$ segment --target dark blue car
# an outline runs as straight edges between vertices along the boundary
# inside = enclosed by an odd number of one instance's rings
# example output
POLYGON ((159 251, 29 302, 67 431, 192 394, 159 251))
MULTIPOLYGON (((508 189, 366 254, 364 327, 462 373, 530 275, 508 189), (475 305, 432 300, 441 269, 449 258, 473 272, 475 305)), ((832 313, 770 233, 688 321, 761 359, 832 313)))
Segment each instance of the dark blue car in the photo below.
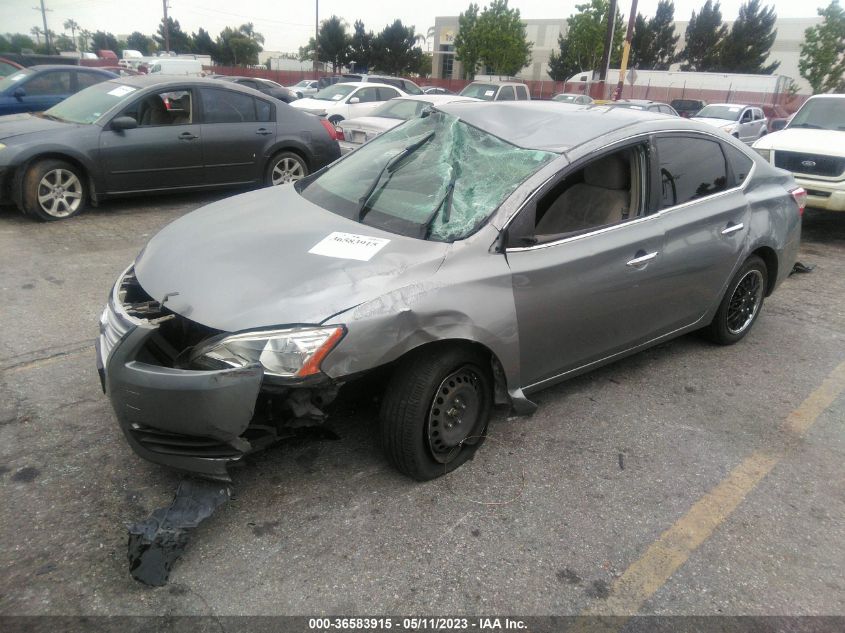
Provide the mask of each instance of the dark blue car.
POLYGON ((114 73, 95 68, 90 68, 66 65, 37 65, 20 70, 0 79, 0 115, 30 112, 40 112, 48 109, 81 90, 96 84, 117 77, 114 73))

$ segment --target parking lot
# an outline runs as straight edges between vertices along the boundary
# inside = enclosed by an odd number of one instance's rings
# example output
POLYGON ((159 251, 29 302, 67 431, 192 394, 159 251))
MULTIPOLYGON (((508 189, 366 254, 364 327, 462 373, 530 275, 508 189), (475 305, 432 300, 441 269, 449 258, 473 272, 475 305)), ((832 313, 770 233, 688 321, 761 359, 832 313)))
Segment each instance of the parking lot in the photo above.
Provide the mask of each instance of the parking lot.
POLYGON ((235 497, 197 530, 166 586, 153 589, 131 579, 126 568, 126 525, 169 503, 181 475, 137 458, 122 437, 97 378, 93 345, 99 315, 114 278, 161 227, 191 210, 230 193, 109 202, 65 223, 37 224, 10 209, 0 209, 0 468, 3 511, 0 520, 0 613, 11 615, 469 614, 570 615, 589 613, 684 615, 845 615, 845 394, 845 214, 806 213, 800 262, 817 265, 811 274, 793 274, 767 302, 752 332, 735 347, 717 347, 696 336, 683 337, 537 394, 540 408, 532 417, 518 418, 499 410, 490 429, 491 437, 475 459, 451 475, 421 485, 391 470, 378 447, 377 404, 365 398, 343 397, 327 426, 333 433, 298 438, 251 457, 232 473, 235 497))

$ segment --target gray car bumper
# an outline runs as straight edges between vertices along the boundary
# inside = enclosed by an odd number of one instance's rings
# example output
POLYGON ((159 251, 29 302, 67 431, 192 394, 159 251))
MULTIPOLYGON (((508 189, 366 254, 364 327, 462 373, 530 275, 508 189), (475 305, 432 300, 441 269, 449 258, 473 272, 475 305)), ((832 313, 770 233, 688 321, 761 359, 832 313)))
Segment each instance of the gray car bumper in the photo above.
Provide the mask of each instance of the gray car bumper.
POLYGON ((142 362, 137 357, 154 330, 136 328, 129 331, 116 345, 105 362, 101 358, 99 340, 97 357, 104 388, 110 400, 120 426, 133 450, 145 460, 215 478, 228 479, 227 466, 255 448, 243 435, 252 420, 256 401, 262 383, 263 369, 258 365, 215 371, 200 371, 176 369, 142 362))

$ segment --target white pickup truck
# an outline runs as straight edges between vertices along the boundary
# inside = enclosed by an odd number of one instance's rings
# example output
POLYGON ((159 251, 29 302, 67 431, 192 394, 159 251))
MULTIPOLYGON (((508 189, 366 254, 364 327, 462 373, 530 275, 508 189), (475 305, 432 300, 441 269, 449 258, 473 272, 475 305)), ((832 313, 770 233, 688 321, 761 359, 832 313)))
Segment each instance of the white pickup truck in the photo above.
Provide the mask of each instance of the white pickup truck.
POLYGON ((807 192, 807 206, 831 211, 845 211, 845 94, 824 94, 814 96, 806 101, 783 130, 763 136, 753 144, 753 149, 771 163, 793 173, 795 179, 807 192))

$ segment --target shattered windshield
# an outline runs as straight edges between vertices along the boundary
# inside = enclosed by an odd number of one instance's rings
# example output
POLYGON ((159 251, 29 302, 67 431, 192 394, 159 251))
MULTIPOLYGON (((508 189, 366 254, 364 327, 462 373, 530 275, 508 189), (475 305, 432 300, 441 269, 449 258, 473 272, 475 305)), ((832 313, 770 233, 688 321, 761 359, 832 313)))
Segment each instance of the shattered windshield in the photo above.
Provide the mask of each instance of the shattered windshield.
POLYGON ((423 239, 450 242, 467 237, 480 227, 519 184, 557 154, 551 152, 519 148, 445 113, 436 111, 426 117, 413 119, 381 135, 300 188, 301 195, 312 202, 339 215, 393 232, 423 239))

